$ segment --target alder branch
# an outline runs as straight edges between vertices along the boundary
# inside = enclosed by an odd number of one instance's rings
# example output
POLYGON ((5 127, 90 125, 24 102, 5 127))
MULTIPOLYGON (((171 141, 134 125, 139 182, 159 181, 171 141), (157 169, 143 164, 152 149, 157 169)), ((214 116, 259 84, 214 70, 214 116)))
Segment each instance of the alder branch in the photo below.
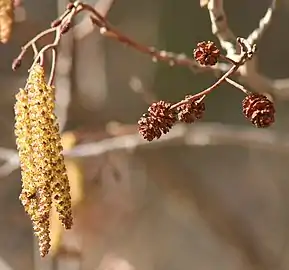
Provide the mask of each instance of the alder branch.
MULTIPOLYGON (((86 16, 80 23, 75 26, 73 30, 74 34, 74 38, 77 40, 83 39, 95 30, 95 29, 89 17, 90 16, 86 16)), ((109 11, 113 5, 114 4, 114 0, 98 0, 95 5, 94 8, 104 17, 106 17, 109 11)))
MULTIPOLYGON (((34 60, 31 69, 35 63, 39 62, 43 66, 44 57, 44 53, 49 50, 52 50, 59 46, 61 37, 69 31, 72 27, 72 19, 80 13, 85 11, 90 14, 91 21, 100 28, 100 33, 104 36, 113 38, 120 42, 130 46, 142 53, 150 55, 153 61, 163 61, 172 66, 177 65, 186 66, 195 71, 204 70, 213 70, 217 67, 201 67, 193 58, 181 53, 179 54, 174 53, 163 50, 159 50, 153 47, 143 45, 124 35, 110 24, 106 18, 106 14, 109 10, 110 4, 113 4, 112 0, 101 0, 96 4, 96 8, 100 8, 100 11, 89 5, 78 1, 69 4, 61 16, 52 22, 50 28, 40 33, 22 47, 22 51, 12 64, 12 69, 15 70, 20 67, 23 58, 29 48, 33 48, 34 54, 34 60), (54 34, 55 36, 53 43, 46 45, 40 50, 37 49, 36 42, 45 36, 54 34)), ((78 35, 82 29, 76 26, 76 35, 78 35)), ((52 83, 54 78, 52 73, 48 81, 52 83)), ((54 70, 53 66, 51 70, 54 70)))
POLYGON ((115 39, 120 42, 126 45, 131 47, 140 52, 151 56, 153 62, 162 61, 167 62, 171 66, 179 65, 181 66, 185 66, 189 67, 193 69, 201 69, 202 67, 191 57, 189 57, 184 54, 178 54, 170 52, 163 50, 159 50, 154 47, 150 47, 139 43, 127 36, 123 34, 114 27, 106 20, 96 11, 95 17, 91 17, 92 22, 100 28, 100 32, 103 36, 115 39))
POLYGON ((229 27, 227 20, 226 14, 223 7, 223 0, 210 0, 207 4, 207 6, 209 13, 211 21, 212 33, 217 36, 222 47, 227 52, 227 56, 229 55, 231 56, 236 54, 241 52, 239 51, 236 42, 236 38, 232 31, 229 27))
MULTIPOLYGON (((51 69, 50 79, 55 77, 56 95, 56 115, 58 116, 59 122, 60 132, 64 131, 68 118, 68 112, 71 100, 71 78, 72 74, 73 62, 74 41, 73 32, 70 32, 62 39, 59 45, 56 60, 56 52, 52 58, 55 62, 50 65, 56 70, 51 69), (55 76, 52 74, 55 73, 55 76)), ((58 0, 58 11, 60 17, 63 10, 68 3, 68 0, 58 0)), ((55 50, 51 51, 54 52, 55 50)), ((52 82, 49 83, 52 84, 52 82)))
MULTIPOLYGON (((116 151, 133 151, 145 148, 152 149, 164 147, 169 147, 185 145, 190 146, 198 146, 202 147, 206 146, 221 145, 243 146, 274 151, 289 152, 289 143, 288 134, 282 134, 271 130, 257 129, 253 127, 244 127, 214 123, 199 123, 191 126, 181 124, 177 125, 167 134, 156 140, 149 142, 145 140, 136 132, 129 134, 88 143, 79 144, 72 149, 64 152, 64 156, 82 158, 95 157, 116 151)), ((0 159, 7 161, 0 168, 0 177, 4 177, 11 173, 15 170, 19 168, 18 154, 16 150, 10 149, 0 148, 0 159)))
MULTIPOLYGON (((178 54, 140 44, 119 31, 108 22, 105 16, 112 4, 112 0, 101 0, 97 3, 96 7, 100 8, 100 11, 86 4, 77 1, 70 4, 61 16, 57 20, 53 22, 51 28, 44 31, 38 35, 25 45, 13 65, 14 69, 20 66, 22 58, 29 47, 33 48, 35 55, 34 64, 38 61, 43 62, 43 53, 48 50, 53 50, 59 45, 61 37, 70 29, 73 17, 83 11, 90 13, 92 22, 100 28, 100 32, 103 36, 115 39, 120 42, 125 44, 137 50, 142 53, 149 55, 153 61, 163 61, 172 66, 177 65, 186 66, 195 72, 214 71, 217 77, 231 69, 231 64, 219 62, 214 66, 202 66, 197 63, 193 57, 189 57, 184 54, 178 54), (46 46, 39 51, 35 45, 36 41, 46 35, 54 34, 56 35, 53 43, 46 46)), ((227 50, 227 57, 236 62, 239 61, 242 53, 236 41, 235 35, 231 31, 227 22, 226 15, 223 6, 223 0, 210 0, 207 4, 212 24, 213 33, 217 35, 223 48, 227 50)), ((277 97, 289 99, 289 92, 286 87, 283 91, 275 87, 275 82, 259 73, 256 61, 256 59, 251 59, 234 72, 238 77, 239 82, 244 83, 255 92, 264 93, 268 93, 277 97)), ((277 0, 273 0, 271 5, 265 15, 261 20, 258 28, 249 36, 249 40, 258 40, 268 27, 275 9, 277 0)), ((48 82, 53 82, 53 71, 48 82)))
POLYGON ((261 38, 269 26, 271 21, 272 21, 272 18, 277 5, 276 4, 278 0, 272 0, 272 2, 266 13, 259 23, 259 27, 252 32, 248 37, 247 40, 249 43, 250 44, 254 44, 258 42, 261 38))
MULTIPOLYGON (((240 83, 245 84, 249 89, 255 92, 268 94, 276 98, 288 100, 289 98, 289 79, 275 80, 267 77, 260 73, 258 70, 257 58, 255 56, 252 60, 248 61, 235 72, 237 79, 240 83)), ((207 6, 210 16, 212 27, 212 31, 218 38, 222 47, 227 51, 227 57, 235 60, 240 57, 239 53, 236 49, 234 34, 231 30, 227 22, 227 18, 223 6, 223 0, 209 0, 207 1, 201 1, 202 6, 208 5, 207 6)), ((278 6, 278 0, 272 0, 271 4, 264 16, 259 23, 259 27, 256 29, 248 36, 247 41, 250 44, 254 44, 260 40, 268 28, 273 18, 274 12, 278 6)), ((230 68, 230 64, 221 63, 217 66, 216 70, 223 72, 227 72, 230 68)))
POLYGON ((237 145, 270 150, 287 151, 289 150, 289 140, 287 135, 282 135, 274 131, 256 129, 252 127, 248 128, 237 126, 213 123, 200 123, 190 127, 180 124, 174 127, 170 132, 159 139, 150 142, 143 140, 139 134, 131 134, 103 140, 99 142, 95 142, 79 145, 64 154, 70 157, 89 157, 102 155, 114 151, 124 150, 133 151, 140 148, 151 148, 169 146, 178 146, 182 145, 193 146, 231 145, 237 145))

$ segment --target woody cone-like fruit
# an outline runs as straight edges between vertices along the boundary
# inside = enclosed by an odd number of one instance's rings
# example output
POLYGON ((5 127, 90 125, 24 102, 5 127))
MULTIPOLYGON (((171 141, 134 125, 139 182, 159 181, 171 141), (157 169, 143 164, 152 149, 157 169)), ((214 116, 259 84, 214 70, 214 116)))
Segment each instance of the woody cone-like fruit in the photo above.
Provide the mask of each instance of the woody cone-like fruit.
POLYGON ((138 122, 139 128, 139 132, 145 140, 151 141, 156 138, 160 138, 162 134, 168 133, 175 123, 177 119, 175 111, 170 109, 171 105, 172 104, 164 101, 160 101, 154 103, 149 107, 148 112, 142 116, 138 122))
POLYGON ((220 56, 220 51, 213 42, 210 41, 206 42, 204 41, 197 44, 197 48, 194 51, 194 57, 195 59, 200 65, 205 66, 212 66, 216 64, 217 63, 220 56))
MULTIPOLYGON (((202 97, 196 100, 190 101, 180 106, 178 110, 179 110, 178 117, 179 121, 186 123, 193 123, 197 120, 201 119, 203 117, 205 110, 205 104, 202 99, 202 97)), ((193 96, 189 95, 184 98, 187 99, 188 99, 192 97, 193 96)))
POLYGON ((267 98, 266 96, 259 94, 252 94, 250 95, 249 95, 244 99, 242 103, 243 111, 244 116, 254 125, 259 128, 263 128, 271 126, 274 122, 275 120, 275 110, 274 103, 267 98))

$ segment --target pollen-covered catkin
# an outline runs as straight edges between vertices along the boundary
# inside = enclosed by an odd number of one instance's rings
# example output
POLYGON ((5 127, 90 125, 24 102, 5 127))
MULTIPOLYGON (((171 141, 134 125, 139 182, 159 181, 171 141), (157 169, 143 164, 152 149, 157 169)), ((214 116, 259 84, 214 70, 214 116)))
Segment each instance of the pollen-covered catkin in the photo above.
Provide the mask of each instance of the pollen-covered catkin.
POLYGON ((47 159, 46 169, 49 171, 47 176, 50 185, 52 198, 54 204, 59 215, 59 218, 66 229, 70 229, 72 225, 71 201, 69 183, 64 162, 64 158, 61 152, 62 152, 61 138, 59 132, 59 127, 56 121, 56 115, 54 114, 55 104, 55 89, 45 84, 43 68, 36 64, 35 73, 31 72, 31 78, 39 83, 38 89, 33 83, 33 89, 29 92, 31 105, 30 106, 31 121, 33 122, 33 118, 37 122, 33 128, 35 128, 34 134, 42 135, 40 137, 42 141, 36 138, 33 143, 35 145, 34 154, 39 153, 39 155, 47 154, 41 157, 42 161, 47 159), (46 91, 42 91, 43 88, 46 91))
POLYGON ((13 22, 14 22, 14 11, 13 0, 0 0, 0 42, 5 43, 7 43, 11 35, 13 22))
MULTIPOLYGON (((27 90, 21 89, 16 96, 15 113, 15 130, 17 149, 18 148, 21 167, 22 185, 22 191, 19 198, 26 212, 30 217, 32 221, 34 230, 36 235, 39 239, 40 256, 45 256, 48 252, 50 247, 49 228, 49 220, 44 216, 47 215, 47 209, 42 212, 41 205, 45 204, 44 208, 47 208, 47 203, 43 202, 34 182, 34 175, 36 171, 36 168, 34 163, 32 146, 31 126, 29 114, 28 94, 27 90)), ((48 197, 44 197, 45 200, 48 197)), ((49 215, 49 208, 48 213, 49 215)))
MULTIPOLYGON (((31 219, 33 226, 34 234, 37 236, 39 244, 39 249, 41 257, 43 257, 48 254, 50 247, 51 247, 50 242, 50 232, 49 221, 46 217, 41 211, 43 211, 43 207, 47 207, 47 204, 43 204, 40 199, 43 192, 47 192, 46 191, 44 186, 44 190, 40 189, 38 190, 36 195, 32 197, 28 196, 27 192, 23 191, 22 191, 20 195, 20 199, 26 211, 31 218, 31 219)), ((44 213, 48 213, 46 209, 44 209, 44 213)))
POLYGON ((33 180, 37 190, 37 205, 38 211, 35 217, 36 221, 32 218, 35 233, 39 240, 39 245, 41 256, 45 256, 48 252, 50 247, 49 228, 49 219, 52 201, 51 194, 51 181, 53 173, 53 168, 51 163, 50 142, 50 132, 53 121, 50 117, 49 106, 47 103, 47 95, 44 71, 40 65, 35 65, 33 69, 30 72, 26 87, 28 93, 29 107, 29 114, 31 133, 30 137, 33 154, 34 171, 31 177, 33 180))
MULTIPOLYGON (((51 128, 51 144, 50 142, 51 149, 51 153, 53 153, 52 162, 54 166, 54 172, 52 181, 51 185, 52 193, 52 199, 58 213, 59 214, 59 218, 64 228, 69 229, 72 227, 73 220, 72 219, 72 207, 71 202, 70 187, 66 169, 64 161, 64 157, 62 153, 63 149, 61 142, 61 138, 59 130, 59 124, 54 122, 51 128)), ((47 89, 50 94, 49 99, 50 109, 53 115, 52 117, 55 121, 57 117, 53 114, 55 103, 55 90, 51 87, 47 87, 47 89)))
POLYGON ((22 172, 22 191, 20 195, 20 199, 26 211, 31 218, 35 234, 38 238, 39 242, 40 255, 44 256, 49 253, 50 245, 50 214, 53 201, 65 229, 71 228, 72 224, 72 218, 70 189, 62 152, 61 140, 58 126, 54 112, 55 104, 55 89, 46 84, 44 70, 41 65, 35 64, 30 71, 25 90, 21 89, 16 97, 15 114, 15 132, 17 139, 17 146, 19 153, 22 172))
POLYGON ((34 195, 36 191, 33 179, 31 176, 34 170, 33 157, 31 145, 31 138, 30 123, 28 105, 28 94, 26 90, 20 89, 16 97, 16 101, 14 109, 15 109, 15 128, 16 142, 17 148, 19 152, 19 156, 21 168, 22 184, 22 190, 30 197, 34 195))

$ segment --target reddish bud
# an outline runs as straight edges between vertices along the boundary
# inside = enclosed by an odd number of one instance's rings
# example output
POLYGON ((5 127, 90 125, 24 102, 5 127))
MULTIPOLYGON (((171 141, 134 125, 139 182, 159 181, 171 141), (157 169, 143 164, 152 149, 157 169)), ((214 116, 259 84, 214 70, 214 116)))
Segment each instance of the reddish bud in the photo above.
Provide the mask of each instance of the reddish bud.
POLYGON ((13 60, 12 66, 12 70, 14 71, 18 69, 21 65, 21 59, 17 58, 13 60))

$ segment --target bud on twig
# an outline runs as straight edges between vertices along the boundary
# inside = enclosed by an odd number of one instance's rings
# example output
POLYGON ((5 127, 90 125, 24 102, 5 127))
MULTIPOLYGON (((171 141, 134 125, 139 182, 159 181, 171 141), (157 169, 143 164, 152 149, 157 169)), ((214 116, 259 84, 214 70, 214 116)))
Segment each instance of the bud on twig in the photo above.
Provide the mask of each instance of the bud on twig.
POLYGON ((71 24, 69 23, 64 24, 61 28, 61 34, 65 34, 66 33, 70 30, 71 24))
POLYGON ((12 64, 12 70, 14 71, 18 69, 21 65, 21 59, 18 58, 14 59, 14 60, 12 64))

